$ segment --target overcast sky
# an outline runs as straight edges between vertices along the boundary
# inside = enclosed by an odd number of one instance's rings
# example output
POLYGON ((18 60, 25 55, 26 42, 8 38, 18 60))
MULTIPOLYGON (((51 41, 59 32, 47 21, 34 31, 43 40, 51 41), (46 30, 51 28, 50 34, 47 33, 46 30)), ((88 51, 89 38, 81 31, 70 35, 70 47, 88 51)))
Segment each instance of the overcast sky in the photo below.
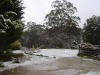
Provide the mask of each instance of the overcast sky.
MULTIPOLYGON (((24 15, 25 24, 26 23, 30 21, 34 22, 38 24, 43 24, 44 23, 45 15, 49 13, 52 9, 51 5, 54 0, 23 0, 24 4, 24 5, 26 8, 24 10, 25 14, 24 15)), ((80 28, 81 27, 83 27, 83 25, 87 18, 92 17, 90 16, 95 15, 100 16, 100 0, 67 0, 73 3, 73 5, 77 7, 78 11, 76 14, 77 15, 81 18, 80 28)))

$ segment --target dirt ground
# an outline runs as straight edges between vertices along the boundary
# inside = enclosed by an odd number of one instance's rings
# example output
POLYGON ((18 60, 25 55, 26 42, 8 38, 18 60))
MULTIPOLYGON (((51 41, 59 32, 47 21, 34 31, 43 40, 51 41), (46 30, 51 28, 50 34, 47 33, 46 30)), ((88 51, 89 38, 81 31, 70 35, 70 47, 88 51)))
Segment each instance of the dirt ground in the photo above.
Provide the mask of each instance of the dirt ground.
MULTIPOLYGON (((40 61, 42 60, 38 61, 42 63, 35 63, 31 65, 23 66, 23 67, 21 66, 14 69, 4 71, 0 73, 0 75, 82 75, 87 73, 91 71, 97 72, 95 71, 100 71, 100 61, 90 59, 86 59, 78 57, 66 57, 58 59, 52 61, 50 58, 49 60, 51 60, 51 62, 48 62, 44 61, 46 62, 42 62, 40 61)), ((100 74, 96 74, 99 75, 100 75, 100 74)))

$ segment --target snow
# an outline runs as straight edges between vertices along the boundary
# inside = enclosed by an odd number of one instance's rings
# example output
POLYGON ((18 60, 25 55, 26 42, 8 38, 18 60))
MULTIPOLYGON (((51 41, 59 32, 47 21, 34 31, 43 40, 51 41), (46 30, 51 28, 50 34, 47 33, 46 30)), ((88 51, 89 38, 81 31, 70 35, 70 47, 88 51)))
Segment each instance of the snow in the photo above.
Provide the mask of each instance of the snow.
MULTIPOLYGON (((38 51, 36 51, 38 52, 33 54, 40 55, 41 55, 41 54, 45 56, 54 57, 59 57, 57 58, 64 57, 72 57, 77 55, 78 51, 78 50, 62 49, 42 49, 38 51)), ((2 63, 6 66, 4 68, 0 68, 0 71, 3 71, 9 69, 15 68, 19 66, 32 65, 30 64, 37 63, 41 63, 45 61, 50 62, 51 60, 45 58, 41 58, 34 56, 29 57, 32 59, 28 60, 24 61, 26 62, 18 63, 13 63, 13 61, 4 62, 2 63), (34 60, 35 60, 35 61, 34 62, 34 60), (39 62, 40 61, 42 62, 39 62)), ((15 53, 24 53, 24 51, 18 50, 16 50, 11 52, 15 53)), ((27 57, 30 55, 26 54, 24 55, 27 57)))
POLYGON ((79 74, 82 75, 100 75, 100 71, 91 72, 93 71, 89 72, 85 74, 79 74))
MULTIPOLYGON (((44 62, 48 62, 49 63, 53 61, 54 60, 65 57, 77 57, 78 52, 77 48, 76 50, 68 49, 38 49, 40 50, 35 52, 37 53, 32 52, 34 53, 31 53, 35 55, 32 55, 26 54, 23 52, 27 52, 23 50, 24 51, 18 50, 12 52, 15 53, 21 53, 25 54, 26 57, 31 59, 29 60, 27 60, 23 62, 19 63, 13 63, 13 61, 4 62, 2 63, 6 66, 4 68, 0 68, 0 72, 6 70, 16 68, 16 67, 29 65, 36 64, 42 64, 40 63, 44 64, 44 62), (39 55, 48 56, 48 58, 46 57, 36 56, 39 55), (53 58, 56 57, 56 59, 53 58)), ((55 70, 51 73, 58 75, 62 75, 63 72, 63 75, 67 75, 65 74, 72 75, 79 75, 77 74, 81 72, 81 70, 73 69, 68 69, 66 70, 61 70, 57 71, 55 70)), ((59 67, 55 66, 55 63, 53 67, 51 66, 52 67, 47 67, 51 65, 46 64, 48 65, 47 66, 42 65, 44 66, 39 66, 40 65, 37 66, 37 65, 33 67, 37 67, 37 69, 38 71, 38 67, 42 70, 45 69, 43 70, 47 69, 51 69, 54 68, 55 69, 59 67)), ((100 75, 100 71, 88 71, 90 72, 78 74, 81 75, 100 75)), ((95 60, 89 59, 83 59, 85 60, 89 60, 93 62, 97 62, 95 60)), ((30 51, 26 51, 28 52, 26 53, 30 53, 30 51)), ((95 63, 98 64, 100 63, 95 63)))
POLYGON ((60 58, 65 57, 72 57, 77 56, 78 52, 78 50, 65 49, 42 49, 41 52, 35 53, 35 54, 47 56, 52 57, 56 57, 60 58))
POLYGON ((19 50, 15 50, 11 52, 18 54, 19 53, 23 53, 23 51, 19 50))
MULTIPOLYGON (((30 58, 30 60, 26 60, 25 62, 17 63, 13 63, 13 61, 1 62, 3 63, 5 67, 4 68, 0 68, 0 72, 6 70, 15 68, 21 66, 29 65, 33 64, 33 62, 30 58)), ((25 54, 26 57, 30 57, 23 52, 25 51, 19 50, 15 50, 11 52, 15 53, 18 54, 18 53, 22 53, 25 54)))
POLYGON ((21 66, 30 65, 34 62, 30 61, 26 61, 22 63, 14 63, 11 61, 7 61, 9 62, 4 62, 2 63, 6 66, 4 68, 0 68, 0 72, 6 70, 15 68, 21 66))

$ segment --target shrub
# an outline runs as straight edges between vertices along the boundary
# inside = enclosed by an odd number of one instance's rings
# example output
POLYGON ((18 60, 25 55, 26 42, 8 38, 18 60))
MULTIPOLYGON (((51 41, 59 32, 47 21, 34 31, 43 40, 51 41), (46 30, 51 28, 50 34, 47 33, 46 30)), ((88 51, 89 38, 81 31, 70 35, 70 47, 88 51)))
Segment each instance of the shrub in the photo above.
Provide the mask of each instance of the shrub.
POLYGON ((4 67, 4 65, 1 61, 0 63, 0 67, 4 67))
POLYGON ((3 51, 5 52, 0 52, 0 61, 10 61, 11 59, 11 55, 13 54, 9 51, 3 51))
POLYGON ((14 58, 19 58, 25 56, 21 53, 17 54, 13 53, 10 51, 6 51, 4 52, 0 52, 0 61, 11 61, 13 57, 14 58))
POLYGON ((18 50, 21 49, 21 44, 18 40, 16 41, 10 45, 10 49, 14 50, 18 50))
POLYGON ((12 56, 13 58, 17 58, 25 56, 22 54, 24 53, 19 53, 17 54, 13 53, 12 56))

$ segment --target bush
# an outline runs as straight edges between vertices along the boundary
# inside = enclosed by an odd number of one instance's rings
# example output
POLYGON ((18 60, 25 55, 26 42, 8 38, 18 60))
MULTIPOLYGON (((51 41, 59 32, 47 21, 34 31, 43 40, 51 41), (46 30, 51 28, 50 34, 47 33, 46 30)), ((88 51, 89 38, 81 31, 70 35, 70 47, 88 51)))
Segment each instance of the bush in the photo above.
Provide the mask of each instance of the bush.
POLYGON ((0 67, 4 67, 4 65, 1 61, 0 63, 0 67))
POLYGON ((4 51, 0 52, 0 61, 10 61, 11 60, 11 56, 13 54, 9 51, 5 51, 3 52, 4 51))
POLYGON ((57 46, 59 47, 57 48, 63 48, 63 44, 61 43, 60 42, 57 46))
POLYGON ((12 56, 14 58, 19 58, 24 56, 23 53, 19 53, 17 54, 13 53, 12 56))
POLYGON ((10 45, 10 49, 15 50, 20 50, 21 48, 21 43, 18 41, 16 41, 10 45))
POLYGON ((6 51, 4 52, 0 52, 0 61, 11 61, 13 57, 14 58, 19 58, 25 56, 21 53, 17 54, 13 53, 10 51, 6 51))

